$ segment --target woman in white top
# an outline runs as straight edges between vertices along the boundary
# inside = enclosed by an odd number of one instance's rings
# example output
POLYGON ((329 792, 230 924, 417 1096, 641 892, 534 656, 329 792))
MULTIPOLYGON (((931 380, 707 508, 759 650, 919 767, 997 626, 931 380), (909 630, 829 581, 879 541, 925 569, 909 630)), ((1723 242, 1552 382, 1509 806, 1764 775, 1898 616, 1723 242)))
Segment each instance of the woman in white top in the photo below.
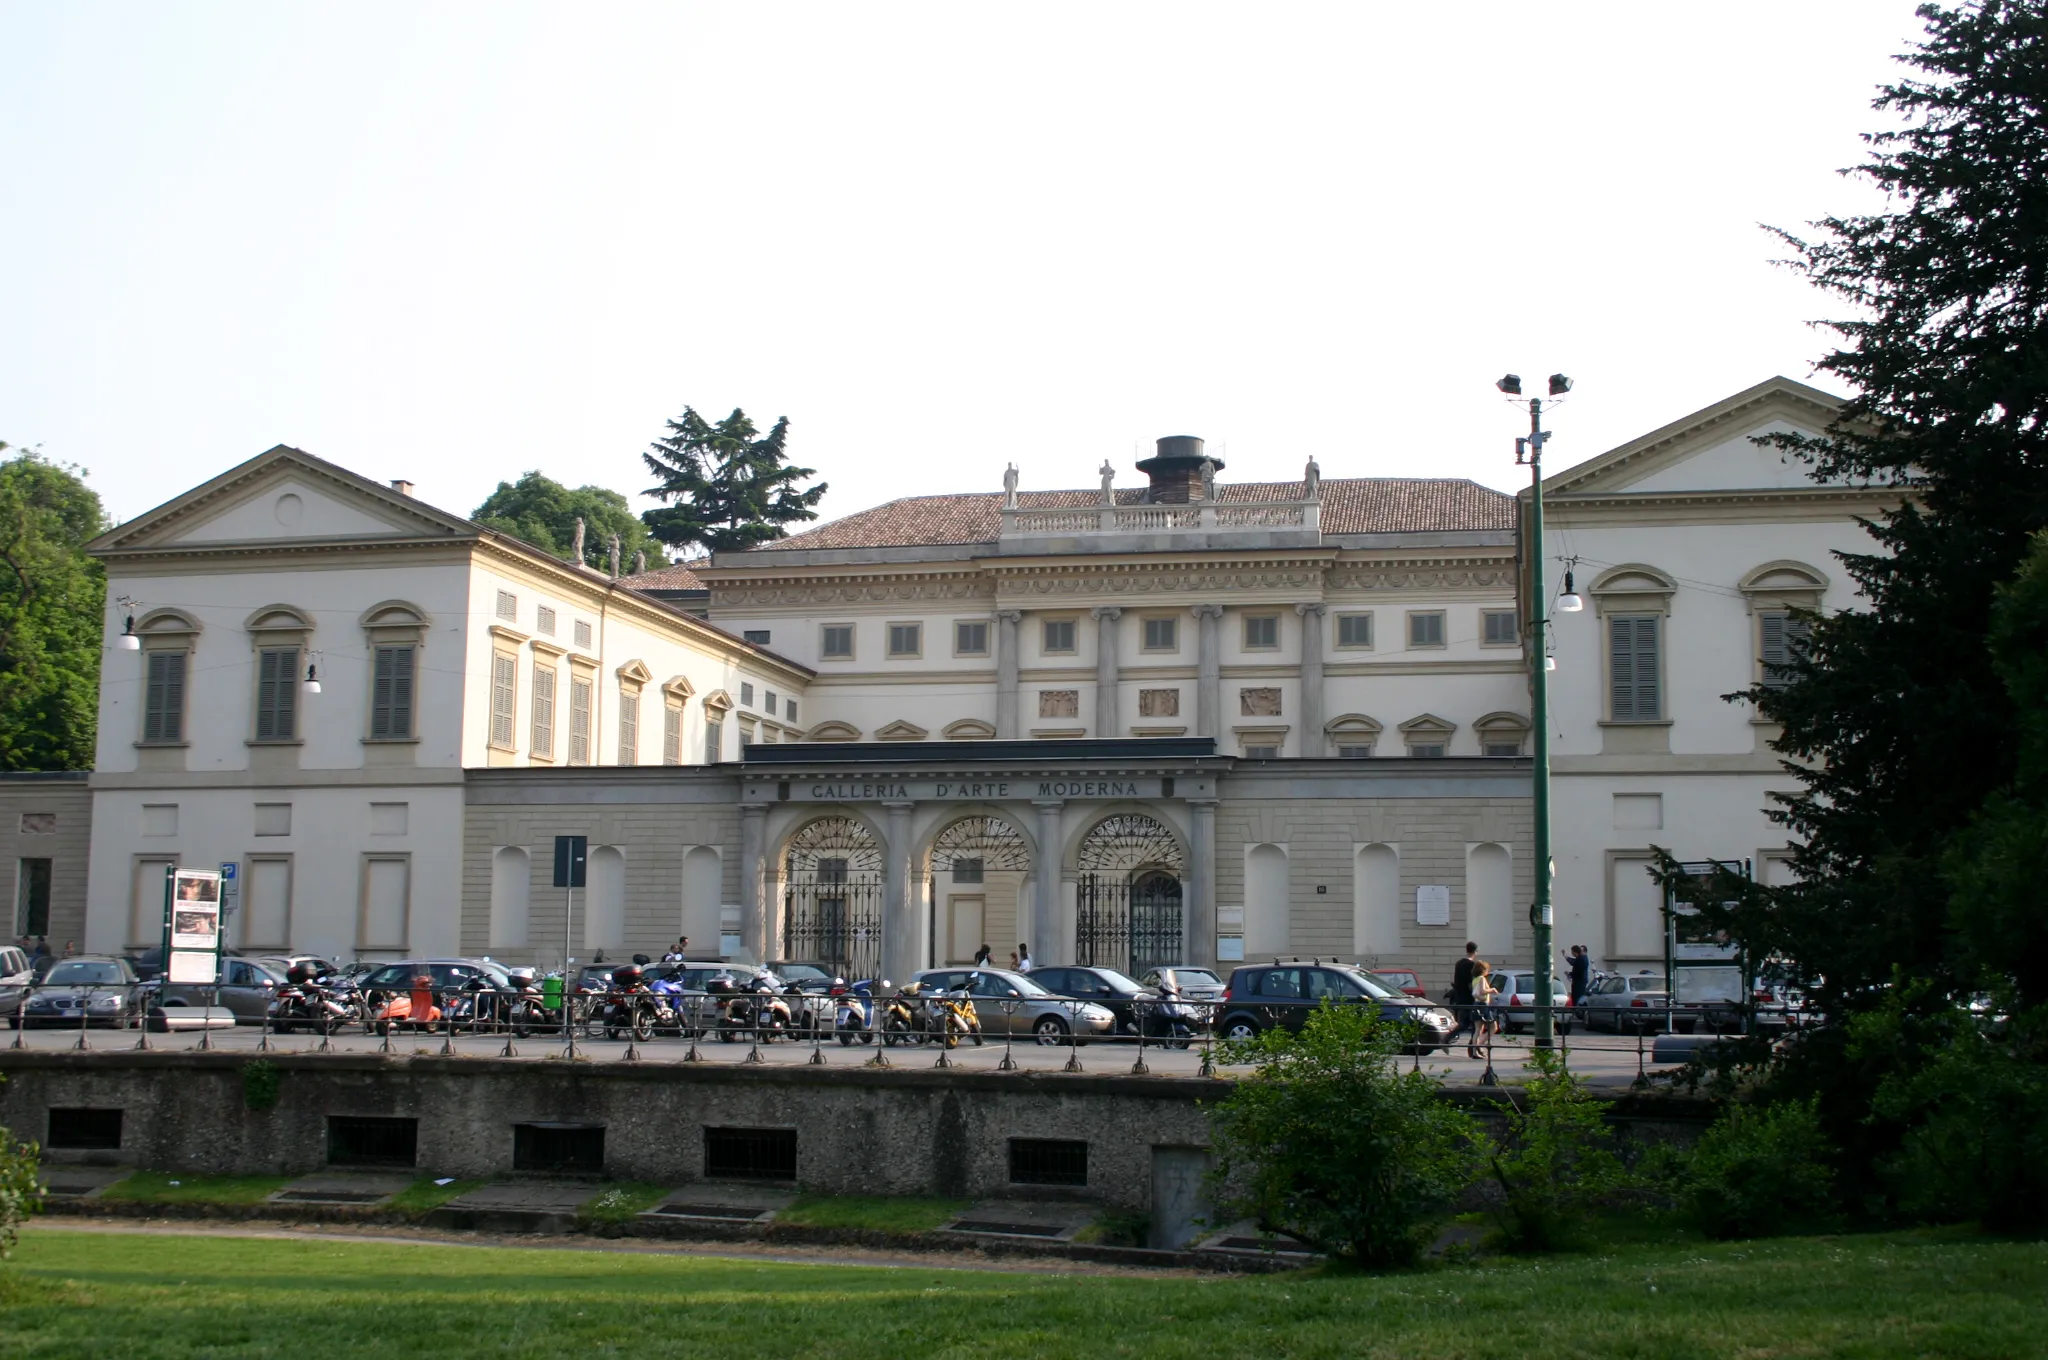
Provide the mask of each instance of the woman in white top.
POLYGON ((1499 1032, 1498 1014, 1492 1005, 1500 990, 1492 983, 1490 965, 1482 960, 1475 960, 1473 965, 1472 988, 1474 1023, 1472 1029, 1472 1042, 1468 1043, 1468 1056, 1476 1060, 1484 1057, 1478 1046, 1489 1035, 1499 1032))

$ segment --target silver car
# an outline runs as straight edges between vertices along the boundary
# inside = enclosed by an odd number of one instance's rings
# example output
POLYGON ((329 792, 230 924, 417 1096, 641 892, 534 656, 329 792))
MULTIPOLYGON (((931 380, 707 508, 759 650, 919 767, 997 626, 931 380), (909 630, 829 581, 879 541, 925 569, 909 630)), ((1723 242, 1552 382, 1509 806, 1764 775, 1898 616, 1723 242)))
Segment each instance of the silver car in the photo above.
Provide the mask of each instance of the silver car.
MULTIPOLYGON (((1490 979, 1498 990, 1494 1005, 1501 1013, 1503 1031, 1509 1034, 1534 1027, 1538 974, 1532 969, 1503 968, 1494 972, 1490 979)), ((1569 1034, 1574 1013, 1568 1008, 1569 991, 1554 974, 1552 980, 1553 1012, 1559 1034, 1569 1034)))
POLYGON ((914 979, 930 990, 953 990, 967 982, 984 1036, 1029 1035, 1042 1045, 1059 1045, 1071 1040, 1077 1045, 1093 1038, 1108 1038, 1113 1031, 1116 1018, 1108 1008, 1093 1003, 1062 1000, 1023 974, 1003 969, 958 967, 920 971, 914 979))
POLYGON ((1588 1030, 1606 1029, 1618 1033, 1629 1031, 1644 1032, 1662 1028, 1666 1018, 1669 996, 1667 979, 1661 974, 1641 973, 1633 975, 1610 975, 1592 983, 1580 1002, 1579 1013, 1588 1030))

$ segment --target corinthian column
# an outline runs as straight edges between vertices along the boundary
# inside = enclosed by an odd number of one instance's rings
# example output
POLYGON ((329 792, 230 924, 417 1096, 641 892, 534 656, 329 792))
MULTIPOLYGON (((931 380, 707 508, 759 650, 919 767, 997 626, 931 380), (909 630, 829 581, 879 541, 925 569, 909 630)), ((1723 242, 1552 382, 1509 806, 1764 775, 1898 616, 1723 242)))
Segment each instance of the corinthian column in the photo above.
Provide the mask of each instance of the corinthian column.
POLYGON ((1223 611, 1219 604, 1194 605, 1192 611, 1198 623, 1198 675, 1196 736, 1220 737, 1221 700, 1220 695, 1220 621, 1223 611))
POLYGON ((1118 607, 1098 606, 1091 611, 1098 625, 1097 648, 1096 717, 1093 735, 1097 738, 1109 738, 1121 735, 1119 696, 1118 621, 1123 611, 1118 607))
POLYGON ((1301 616, 1301 639, 1300 678, 1301 690, 1300 713, 1302 729, 1298 750, 1302 758, 1317 758, 1326 755, 1324 696, 1324 620, 1326 605, 1320 602, 1296 604, 1296 612, 1301 616))
POLYGON ((999 610, 997 614, 997 662, 996 735, 998 739, 1016 739, 1018 735, 1019 629, 1022 613, 1017 610, 999 610))

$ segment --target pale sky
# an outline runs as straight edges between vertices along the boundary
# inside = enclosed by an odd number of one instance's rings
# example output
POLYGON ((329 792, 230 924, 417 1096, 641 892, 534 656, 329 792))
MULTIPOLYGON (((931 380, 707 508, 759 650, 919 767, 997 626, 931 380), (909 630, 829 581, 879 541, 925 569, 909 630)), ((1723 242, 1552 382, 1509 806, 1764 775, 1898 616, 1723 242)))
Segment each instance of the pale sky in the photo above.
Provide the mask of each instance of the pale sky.
POLYGON ((1501 372, 1572 374, 1579 387, 1553 418, 1552 468, 1581 460, 1778 372, 1804 380, 1828 339, 1804 323, 1836 309, 1772 261, 1783 252, 1758 228, 1874 206, 1871 191, 1834 173, 1863 156, 1856 134, 1884 125, 1868 102, 1918 32, 1911 0, 1726 0, 1711 6, 1631 3, 1304 4, 978 3, 112 3, 0 0, 0 438, 85 466, 116 517, 128 518, 279 442, 305 449, 461 513, 525 470, 637 492, 651 483, 637 455, 681 408, 791 418, 793 455, 828 479, 827 518, 911 493, 995 489, 1013 459, 1027 489, 1093 485, 1105 457, 1135 486, 1134 445, 1194 433, 1228 461, 1223 481, 1295 477, 1311 452, 1327 476, 1462 476, 1515 488, 1512 439, 1527 423, 1491 389, 1501 372))

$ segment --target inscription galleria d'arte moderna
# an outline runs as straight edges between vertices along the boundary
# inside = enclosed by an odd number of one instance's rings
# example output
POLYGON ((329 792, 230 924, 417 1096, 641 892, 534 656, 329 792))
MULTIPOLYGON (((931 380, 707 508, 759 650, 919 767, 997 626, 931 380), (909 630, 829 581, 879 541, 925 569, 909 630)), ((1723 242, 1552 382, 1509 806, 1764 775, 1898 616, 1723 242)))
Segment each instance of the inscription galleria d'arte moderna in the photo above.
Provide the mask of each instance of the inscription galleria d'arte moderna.
POLYGON ((1039 798, 1100 797, 1138 797, 1158 794, 1157 781, 1095 780, 1046 780, 1022 786, 1033 793, 1013 792, 1018 787, 1013 781, 946 782, 912 784, 895 782, 823 782, 808 784, 808 797, 813 800, 832 801, 912 800, 925 798, 987 800, 1029 796, 1039 798))

